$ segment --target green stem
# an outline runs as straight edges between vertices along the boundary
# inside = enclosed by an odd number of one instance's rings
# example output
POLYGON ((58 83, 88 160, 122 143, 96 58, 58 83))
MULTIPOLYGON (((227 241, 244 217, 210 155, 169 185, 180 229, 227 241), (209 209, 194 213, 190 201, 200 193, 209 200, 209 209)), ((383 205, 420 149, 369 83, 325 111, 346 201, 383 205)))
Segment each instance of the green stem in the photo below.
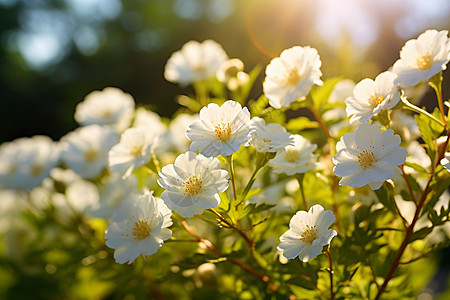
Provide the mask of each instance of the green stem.
POLYGON ((295 175, 295 176, 299 184, 299 189, 301 193, 301 196, 305 210, 308 211, 308 206, 306 200, 306 196, 305 198, 303 183, 304 173, 299 173, 295 175))
POLYGON ((437 97, 439 109, 442 117, 443 123, 443 125, 446 131, 447 131, 446 117, 444 111, 443 103, 442 90, 442 80, 443 82, 442 72, 440 72, 432 77, 429 81, 429 85, 435 90, 437 97))
POLYGON ((328 257, 329 262, 330 274, 330 286, 331 298, 329 299, 334 299, 335 293, 334 294, 333 279, 333 274, 332 259, 330 254, 328 250, 326 250, 326 253, 328 257))
MULTIPOLYGON (((223 158, 226 160, 229 170, 231 183, 232 185, 233 198, 235 204, 237 200, 236 188, 235 183, 234 169, 233 164, 233 157, 232 159, 233 153, 232 155, 226 156, 223 158)), ((231 205, 230 206, 231 208, 231 205)))
POLYGON ((235 206, 237 206, 243 202, 251 189, 253 185, 256 180, 256 176, 257 174, 268 162, 271 159, 275 156, 275 153, 271 153, 271 152, 267 153, 263 153, 257 152, 256 155, 255 169, 250 178, 243 192, 241 197, 241 201, 235 206))
POLYGON ((437 123, 445 128, 445 123, 435 117, 426 111, 410 103, 406 98, 407 97, 402 96, 401 99, 401 101, 406 105, 402 108, 407 109, 413 111, 417 113, 422 114, 426 116, 437 123))
POLYGON ((207 82, 203 81, 197 81, 199 82, 194 82, 193 86, 195 91, 196 97, 198 101, 202 106, 206 106, 209 102, 208 90, 208 86, 207 82))

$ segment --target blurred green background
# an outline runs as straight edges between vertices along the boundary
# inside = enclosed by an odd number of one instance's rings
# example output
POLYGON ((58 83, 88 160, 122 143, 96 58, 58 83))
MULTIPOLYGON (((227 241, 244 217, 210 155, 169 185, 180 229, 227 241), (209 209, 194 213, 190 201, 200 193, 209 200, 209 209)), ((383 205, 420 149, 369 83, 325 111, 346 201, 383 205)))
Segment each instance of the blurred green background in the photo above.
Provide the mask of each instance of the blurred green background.
MULTIPOLYGON (((133 95, 138 104, 146 104, 163 116, 170 117, 178 107, 175 96, 183 92, 179 87, 164 80, 163 73, 165 63, 171 54, 192 38, 201 41, 210 38, 222 44, 229 57, 238 57, 243 60, 248 71, 258 64, 265 66, 270 60, 270 55, 277 56, 283 49, 296 45, 310 45, 317 48, 323 62, 322 70, 325 78, 336 76, 351 78, 357 82, 365 77, 374 77, 391 66, 398 57, 399 51, 407 39, 416 37, 427 28, 449 29, 450 2, 446 0, 381 0, 377 1, 345 0, 158 0, 0 0, 0 143, 19 137, 45 134, 57 139, 77 126, 73 118, 75 107, 89 92, 109 86, 116 86, 133 95)), ((448 88, 443 94, 448 98, 448 88)), ((253 91, 255 95, 261 91, 253 91)))

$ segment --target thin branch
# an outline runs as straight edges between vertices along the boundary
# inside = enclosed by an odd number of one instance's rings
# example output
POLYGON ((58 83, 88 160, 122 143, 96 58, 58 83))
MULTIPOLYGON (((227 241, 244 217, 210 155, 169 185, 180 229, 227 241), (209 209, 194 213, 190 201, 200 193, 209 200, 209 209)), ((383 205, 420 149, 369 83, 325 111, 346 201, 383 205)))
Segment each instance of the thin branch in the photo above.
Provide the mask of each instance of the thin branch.
MULTIPOLYGON (((230 262, 241 268, 243 270, 257 277, 262 281, 267 284, 272 291, 276 291, 279 287, 272 283, 269 276, 260 274, 259 272, 247 265, 235 259, 231 258, 225 258, 230 262)), ((182 220, 181 222, 186 231, 200 242, 205 245, 208 249, 217 255, 217 256, 224 257, 223 253, 216 248, 214 246, 209 240, 200 237, 194 233, 185 220, 182 220)))
POLYGON ((330 254, 327 248, 326 252, 327 256, 328 256, 330 272, 330 286, 331 298, 329 299, 333 300, 335 295, 334 291, 333 282, 333 274, 332 259, 330 254))
POLYGON ((448 132, 446 140, 439 155, 437 160, 433 168, 425 189, 418 204, 412 221, 410 225, 407 230, 405 237, 399 249, 396 257, 385 279, 376 296, 375 300, 379 299, 382 294, 386 288, 388 283, 392 277, 400 262, 401 257, 407 246, 410 238, 413 233, 414 227, 420 215, 421 210, 425 203, 430 189, 430 185, 433 179, 436 166, 440 163, 440 160, 444 157, 446 148, 449 142, 450 132, 448 132))
POLYGON ((216 211, 212 208, 208 210, 212 211, 212 212, 218 217, 220 221, 224 223, 232 229, 238 232, 246 241, 250 248, 251 252, 252 256, 253 255, 254 249, 254 241, 248 237, 246 233, 233 225, 224 218, 216 211))

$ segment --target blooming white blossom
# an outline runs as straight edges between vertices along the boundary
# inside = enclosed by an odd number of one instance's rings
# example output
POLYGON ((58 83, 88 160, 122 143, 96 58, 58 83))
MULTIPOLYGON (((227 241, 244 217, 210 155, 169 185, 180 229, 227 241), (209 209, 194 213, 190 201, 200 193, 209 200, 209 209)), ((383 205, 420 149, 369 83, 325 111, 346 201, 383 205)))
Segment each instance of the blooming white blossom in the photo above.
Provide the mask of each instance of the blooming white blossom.
POLYGON ((391 116, 391 121, 390 128, 400 135, 403 141, 411 143, 419 138, 421 134, 420 133, 417 122, 412 114, 408 114, 406 110, 394 110, 391 116))
POLYGON ((240 104, 232 100, 228 100, 221 106, 211 102, 208 106, 202 108, 199 115, 199 120, 190 125, 186 133, 187 138, 192 141, 190 148, 191 152, 199 149, 200 153, 209 157, 221 155, 226 157, 239 150, 241 145, 248 146, 251 137, 250 135, 255 129, 249 125, 250 119, 250 113, 246 107, 242 108, 240 104))
POLYGON ((77 212, 84 213, 90 215, 94 210, 98 208, 100 196, 98 187, 93 183, 87 180, 79 179, 69 184, 65 192, 66 201, 70 206, 73 209, 77 212))
POLYGON ((131 174, 128 178, 123 178, 118 174, 111 174, 111 176, 107 177, 100 188, 100 193, 99 206, 92 211, 92 215, 95 217, 106 218, 111 218, 116 210, 120 207, 123 201, 127 201, 126 198, 133 197, 140 191, 137 188, 138 181, 135 175, 131 174))
POLYGON ((220 44, 212 40, 208 39, 201 43, 194 41, 190 41, 183 45, 181 49, 172 54, 166 63, 164 75, 165 79, 171 82, 178 83, 182 86, 185 86, 191 83, 203 80, 214 76, 221 65, 224 62, 228 59, 227 55, 220 44))
POLYGON ((151 151, 157 139, 153 132, 151 127, 145 126, 139 126, 141 127, 130 128, 124 131, 120 138, 120 142, 112 147, 108 154, 108 158, 109 170, 113 173, 117 173, 123 176, 123 178, 130 176, 133 171, 140 166, 150 161, 151 151))
POLYGON ((247 73, 243 72, 244 66, 243 62, 239 59, 235 58, 226 61, 222 64, 217 72, 216 76, 219 81, 226 84, 229 90, 236 90, 241 86, 246 84, 249 80, 249 76, 247 73))
POLYGON ((400 93, 397 88, 395 82, 397 75, 388 71, 386 71, 378 75, 375 79, 375 81, 367 78, 359 82, 355 87, 353 91, 353 96, 345 99, 347 116, 351 116, 350 121, 352 123, 356 121, 366 122, 383 109, 389 109, 394 107, 400 101, 400 93))
POLYGON ((368 184, 373 190, 379 189, 385 180, 389 179, 395 176, 397 167, 405 162, 407 154, 407 150, 403 147, 399 147, 401 141, 400 136, 394 134, 393 130, 389 129, 382 132, 380 126, 364 123, 357 128, 356 132, 346 133, 336 145, 337 153, 333 158, 334 167, 333 171, 335 175, 343 177, 338 184, 343 185, 348 185, 352 187, 361 187, 368 184))
POLYGON ((186 136, 186 132, 189 126, 196 121, 200 119, 198 114, 185 114, 183 113, 176 116, 170 123, 168 133, 165 137, 165 142, 170 144, 171 148, 176 150, 179 153, 183 153, 190 149, 189 148, 190 140, 186 136))
POLYGON ((301 261, 306 262, 314 258, 322 252, 324 246, 328 245, 337 234, 335 230, 327 228, 335 221, 335 217, 332 211, 328 210, 325 211, 321 205, 317 204, 310 208, 308 212, 304 211, 299 211, 294 215, 290 221, 290 229, 283 234, 280 238, 281 243, 277 247, 278 251, 283 251, 283 256, 289 259, 293 259, 298 256, 301 261))
POLYGON ((23 188, 28 190, 40 184, 50 174, 50 170, 58 164, 60 156, 60 147, 48 137, 44 136, 35 136, 31 138, 20 138, 10 142, 3 143, 0 147, 0 187, 7 188, 23 188))
POLYGON ((318 165, 316 162, 317 155, 312 154, 317 149, 317 145, 313 144, 307 139, 299 135, 292 135, 294 141, 293 145, 288 145, 279 151, 273 159, 269 161, 269 166, 273 167, 273 172, 280 174, 281 173, 286 173, 287 175, 291 175, 299 173, 303 173, 314 168, 318 165))
POLYGON ((446 30, 439 31, 435 30, 427 30, 416 39, 414 39, 407 41, 400 51, 400 59, 395 62, 391 71, 398 75, 397 82, 403 87, 413 86, 424 80, 428 81, 432 76, 446 69, 446 65, 449 61, 450 57, 450 43, 448 37, 448 31, 446 30))
POLYGON ((67 166, 84 178, 92 178, 100 174, 107 165, 108 159, 108 152, 118 141, 118 134, 111 128, 106 126, 94 125, 89 125, 78 129, 69 133, 61 139, 62 147, 62 160, 67 166))
POLYGON ((165 189, 161 196, 169 208, 177 211, 182 217, 191 217, 195 214, 201 214, 203 210, 215 207, 220 204, 220 198, 218 194, 225 191, 228 187, 228 172, 221 169, 220 161, 216 158, 208 157, 190 151, 178 156, 173 164, 167 165, 163 167, 159 174, 158 184, 165 189))
POLYGON ((114 257, 116 261, 121 264, 127 262, 130 264, 140 255, 152 255, 161 247, 164 241, 171 237, 172 232, 168 227, 172 225, 171 212, 161 199, 153 197, 152 192, 145 191, 144 193, 128 199, 119 209, 114 216, 114 221, 107 227, 105 237, 107 246, 114 249, 114 257))
POLYGON ((129 127, 133 116, 135 104, 133 97, 129 94, 124 92, 118 88, 112 87, 108 87, 100 91, 94 91, 87 95, 84 100, 77 105, 75 113, 75 120, 80 124, 84 126, 93 124, 106 125, 112 126, 116 131, 120 132, 129 127))
POLYGON ((250 144, 259 152, 276 152, 281 149, 290 144, 293 144, 293 138, 289 132, 281 125, 277 123, 271 123, 266 125, 264 119, 257 117, 253 117, 249 124, 257 129, 251 133, 251 139, 250 144))
POLYGON ((322 73, 320 69, 321 65, 321 61, 317 50, 308 46, 302 47, 297 46, 284 50, 279 57, 274 58, 266 68, 266 76, 263 85, 263 90, 265 95, 269 100, 269 104, 275 108, 287 107, 299 98, 304 97, 308 94, 311 88, 314 84, 319 85, 323 83, 320 79, 322 73))
POLYGON ((440 163, 442 164, 444 168, 446 168, 450 173, 450 152, 446 152, 445 155, 445 157, 441 159, 440 163))
POLYGON ((136 109, 135 113, 135 117, 133 123, 133 127, 137 127, 144 126, 151 127, 154 135, 160 136, 166 133, 167 131, 167 127, 162 121, 160 116, 156 113, 152 111, 148 110, 143 107, 140 107, 136 109))
POLYGON ((353 90, 356 84, 352 81, 354 80, 347 79, 343 79, 334 85, 332 92, 330 94, 328 102, 331 103, 343 103, 347 97, 349 97, 353 95, 353 90))

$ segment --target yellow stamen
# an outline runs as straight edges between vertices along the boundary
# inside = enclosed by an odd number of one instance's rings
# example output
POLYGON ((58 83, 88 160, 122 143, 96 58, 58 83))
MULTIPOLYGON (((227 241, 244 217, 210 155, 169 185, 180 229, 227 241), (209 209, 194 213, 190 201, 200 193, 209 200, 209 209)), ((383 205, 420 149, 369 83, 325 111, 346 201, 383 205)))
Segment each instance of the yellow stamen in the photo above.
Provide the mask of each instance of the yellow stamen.
POLYGON ((291 163, 296 162, 299 157, 299 151, 298 151, 294 149, 287 149, 286 152, 285 157, 286 161, 291 162, 291 163))
POLYGON ((137 239, 143 239, 149 236, 151 231, 150 223, 148 219, 146 218, 147 219, 143 219, 136 222, 135 223, 133 228, 132 231, 133 236, 137 239))
POLYGON ((200 193, 202 190, 203 180, 198 178, 197 176, 193 176, 189 178, 189 179, 182 183, 182 187, 184 188, 186 196, 187 195, 188 195, 192 196, 200 194, 200 193))
POLYGON ((32 169, 31 170, 31 175, 35 177, 39 175, 43 170, 43 166, 39 165, 34 165, 32 169))
POLYGON ((426 70, 431 68, 432 64, 431 56, 429 55, 425 55, 420 57, 416 60, 416 63, 419 68, 419 69, 426 70))
POLYGON ((367 150, 363 150, 358 156, 358 161, 361 167, 366 168, 372 168, 374 163, 376 162, 375 156, 373 152, 368 152, 367 150))
POLYGON ((231 138, 231 128, 229 125, 229 123, 225 124, 223 123, 219 123, 221 124, 216 125, 214 129, 214 134, 216 135, 216 139, 219 141, 224 142, 228 142, 231 138))
POLYGON ((131 150, 131 152, 130 152, 132 156, 137 157, 137 156, 141 156, 143 151, 142 150, 142 145, 135 145, 131 150))
POLYGON ((384 101, 382 100, 384 100, 382 96, 377 96, 373 95, 369 97, 368 101, 371 106, 375 108, 376 107, 384 101))
POLYGON ((85 158, 87 162, 91 162, 96 160, 98 156, 98 155, 97 151, 93 149, 89 149, 85 154, 85 158))
POLYGON ((300 240, 304 241, 305 243, 312 244, 313 241, 318 238, 317 233, 317 227, 315 226, 305 225, 306 229, 301 236, 300 240))
POLYGON ((297 69, 292 69, 287 72, 286 80, 287 84, 293 86, 297 85, 297 83, 301 80, 301 76, 298 71, 297 69))

